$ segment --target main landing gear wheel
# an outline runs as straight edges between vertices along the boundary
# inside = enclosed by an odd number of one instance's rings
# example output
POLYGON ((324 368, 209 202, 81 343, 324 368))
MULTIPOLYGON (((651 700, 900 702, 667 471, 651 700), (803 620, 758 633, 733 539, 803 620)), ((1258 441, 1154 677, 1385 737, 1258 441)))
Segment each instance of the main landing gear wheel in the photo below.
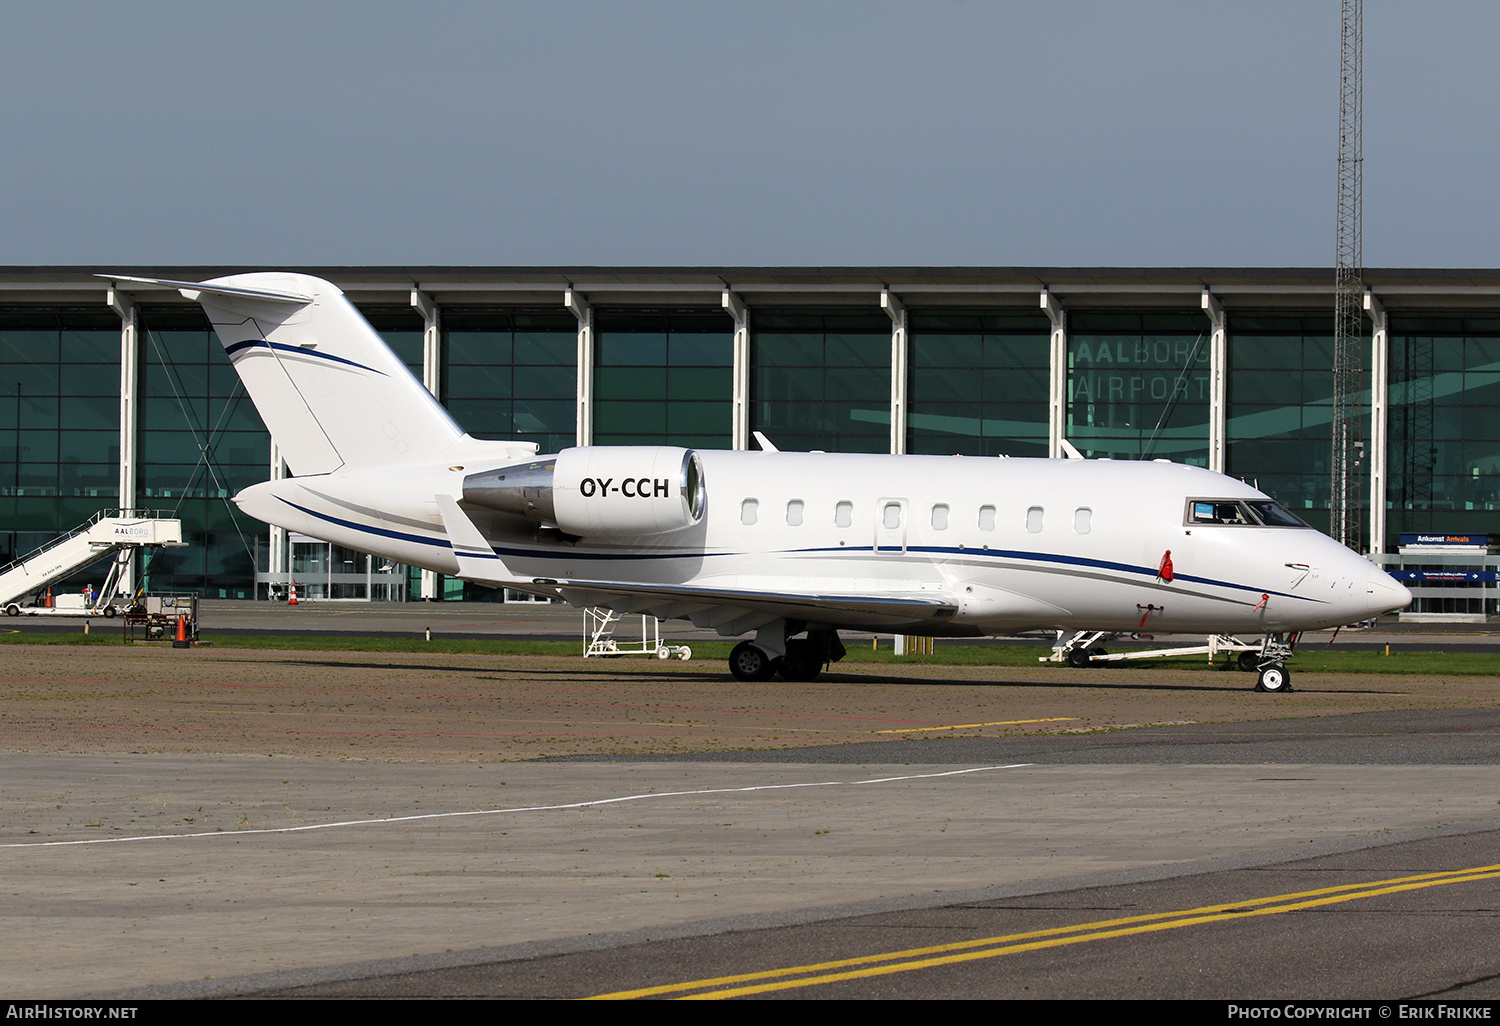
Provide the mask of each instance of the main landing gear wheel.
POLYGON ((1257 672, 1259 667, 1260 659, 1259 653, 1251 651, 1240 652, 1237 658, 1237 663, 1238 669, 1244 672, 1257 672))
POLYGON ((817 648, 810 640, 798 639, 787 642, 787 653, 780 662, 778 671, 783 678, 789 681, 806 682, 816 680, 824 666, 817 648))
POLYGON ((729 668, 732 675, 739 681, 762 681, 770 678, 774 671, 771 660, 763 651, 747 641, 742 641, 733 648, 729 657, 729 668))
POLYGON ((1256 687, 1257 691, 1272 693, 1282 693, 1291 691, 1291 676, 1288 670, 1281 664, 1273 664, 1260 669, 1256 687))

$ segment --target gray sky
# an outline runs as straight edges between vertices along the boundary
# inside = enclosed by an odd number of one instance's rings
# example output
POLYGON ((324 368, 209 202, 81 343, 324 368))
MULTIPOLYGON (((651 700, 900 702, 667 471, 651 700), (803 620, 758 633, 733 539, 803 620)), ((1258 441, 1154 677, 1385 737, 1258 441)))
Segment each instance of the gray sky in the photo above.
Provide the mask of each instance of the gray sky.
MULTIPOLYGON (((0 2, 0 198, 0 264, 936 265, 1319 266, 1334 260, 1339 2, 879 2, 389 2, 0 2)), ((1367 1, 1365 16, 1365 265, 1497 267, 1496 167, 1500 162, 1500 4, 1367 1)))

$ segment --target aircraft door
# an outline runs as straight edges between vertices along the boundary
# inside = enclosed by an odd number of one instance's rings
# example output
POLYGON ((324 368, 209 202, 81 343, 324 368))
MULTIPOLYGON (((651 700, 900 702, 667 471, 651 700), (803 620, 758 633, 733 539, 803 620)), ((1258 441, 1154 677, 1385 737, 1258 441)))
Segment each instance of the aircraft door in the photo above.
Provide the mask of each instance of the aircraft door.
POLYGON ((875 511, 875 529, 874 552, 879 553, 904 553, 906 549, 906 539, 909 516, 909 502, 903 498, 882 498, 877 501, 875 511))

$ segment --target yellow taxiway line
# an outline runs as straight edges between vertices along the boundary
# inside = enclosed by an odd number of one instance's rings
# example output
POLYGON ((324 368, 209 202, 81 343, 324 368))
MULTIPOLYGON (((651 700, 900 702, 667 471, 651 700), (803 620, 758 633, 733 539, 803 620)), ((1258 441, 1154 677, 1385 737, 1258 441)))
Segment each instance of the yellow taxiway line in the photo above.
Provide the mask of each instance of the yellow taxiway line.
POLYGON ((1052 718, 1005 721, 925 727, 886 729, 873 731, 878 734, 886 734, 946 730, 968 729, 993 726, 1014 725, 1070 721, 1080 719, 1075 717, 1052 717, 1052 718))
POLYGON ((1244 918, 1284 913, 1436 886, 1500 878, 1500 864, 1284 894, 1177 911, 1134 916, 831 961, 602 994, 590 999, 627 999, 678 994, 684 999, 722 999, 898 973, 1031 951, 1244 918))

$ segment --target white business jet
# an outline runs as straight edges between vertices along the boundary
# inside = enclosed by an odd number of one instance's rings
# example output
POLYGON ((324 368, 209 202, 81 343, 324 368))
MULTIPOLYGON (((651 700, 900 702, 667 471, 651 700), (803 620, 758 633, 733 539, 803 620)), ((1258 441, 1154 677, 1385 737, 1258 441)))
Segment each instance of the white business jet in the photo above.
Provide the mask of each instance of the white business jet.
POLYGON ((1314 530, 1257 489, 1215 472, 1167 462, 723 451, 661 446, 585 446, 540 456, 534 443, 477 440, 464 432, 332 283, 301 274, 253 272, 199 283, 109 276, 112 281, 176 288, 202 307, 294 476, 248 487, 234 498, 240 509, 269 524, 466 580, 564 598, 568 603, 689 620, 727 636, 750 634, 730 653, 729 670, 738 678, 809 680, 844 654, 840 629, 934 636, 982 636, 1039 628, 1117 633, 1248 633, 1266 635, 1256 663, 1259 690, 1288 690, 1287 659, 1297 632, 1358 622, 1408 605, 1410 592, 1367 560, 1314 530))

